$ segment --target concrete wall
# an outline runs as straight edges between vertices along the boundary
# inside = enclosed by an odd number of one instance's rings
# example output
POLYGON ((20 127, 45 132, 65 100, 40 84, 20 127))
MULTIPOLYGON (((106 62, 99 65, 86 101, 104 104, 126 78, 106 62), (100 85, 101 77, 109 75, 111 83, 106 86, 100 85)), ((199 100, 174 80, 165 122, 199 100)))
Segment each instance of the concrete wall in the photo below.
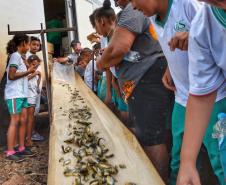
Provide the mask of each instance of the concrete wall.
POLYGON ((8 36, 7 31, 7 24, 11 24, 10 25, 11 30, 15 30, 20 31, 18 30, 40 29, 40 23, 46 24, 45 23, 44 9, 43 0, 0 0, 0 54, 0 79, 1 79, 5 69, 6 57, 5 53, 5 48, 7 43, 11 38, 11 36, 8 36))

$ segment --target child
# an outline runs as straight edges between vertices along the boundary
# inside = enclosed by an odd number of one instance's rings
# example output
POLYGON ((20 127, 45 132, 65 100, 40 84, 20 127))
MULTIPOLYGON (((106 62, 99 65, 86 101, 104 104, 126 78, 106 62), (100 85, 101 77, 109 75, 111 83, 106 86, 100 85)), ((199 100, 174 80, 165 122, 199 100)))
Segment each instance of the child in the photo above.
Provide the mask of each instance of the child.
MULTIPOLYGON (((188 70, 189 60, 187 51, 180 51, 187 49, 188 42, 187 40, 192 21, 194 18, 197 12, 202 6, 201 4, 194 0, 152 0, 146 1, 132 0, 133 5, 138 9, 142 10, 144 14, 150 16, 156 32, 164 53, 167 59, 169 70, 167 70, 165 76, 163 77, 163 81, 166 87, 175 88, 175 103, 172 118, 172 123, 173 145, 172 151, 171 172, 171 184, 175 185, 180 162, 180 154, 184 129, 186 107, 189 91, 189 83, 188 70), (171 74, 173 79, 173 84, 171 78, 171 74), (174 48, 179 47, 181 50, 174 48), (176 87, 172 87, 174 83, 176 87)), ((221 184, 224 184, 223 175, 218 150, 217 152, 218 145, 217 141, 211 138, 205 138, 204 143, 208 151, 212 167, 221 184)), ((221 89, 218 95, 218 100, 223 99, 226 95, 221 89)))
MULTIPOLYGON (((226 100, 225 96, 219 97, 218 95, 226 91, 225 79, 226 75, 226 0, 209 0, 205 1, 215 6, 211 6, 206 4, 199 12, 195 19, 193 20, 189 38, 189 69, 190 89, 190 93, 187 107, 186 118, 186 123, 182 149, 181 154, 181 160, 180 171, 177 183, 179 185, 185 185, 189 184, 194 185, 201 185, 200 180, 196 169, 196 165, 197 156, 203 139, 204 137, 204 142, 211 139, 214 125, 217 121, 217 115, 222 112, 226 112, 226 100)), ((226 184, 224 180, 222 171, 220 171, 222 178, 220 182, 222 184, 226 184)), ((215 153, 219 154, 219 148, 214 147, 215 153)), ((217 159, 214 163, 219 162, 217 159)), ((214 142, 218 142, 216 138, 214 142)))
MULTIPOLYGON (((158 41, 148 33, 149 31, 150 20, 140 12, 134 9, 128 0, 121 0, 117 2, 123 9, 119 17, 116 26, 113 31, 108 32, 109 36, 113 32, 112 36, 108 45, 105 49, 101 58, 97 62, 97 67, 101 70, 106 69, 112 66, 115 66, 118 81, 124 97, 128 102, 129 112, 130 117, 135 127, 135 134, 147 155, 165 182, 168 180, 168 154, 165 137, 166 136, 167 110, 170 104, 170 93, 164 87, 161 80, 167 66, 166 61, 158 41)), ((103 27, 110 21, 112 21, 111 17, 112 11, 106 3, 103 7, 106 11, 102 14, 106 16, 100 16, 96 23, 103 27)))
POLYGON ((93 55, 92 50, 88 49, 89 48, 84 48, 82 52, 81 51, 81 55, 85 57, 85 58, 88 62, 87 61, 87 65, 85 69, 84 76, 84 80, 87 86, 95 92, 97 91, 97 86, 95 81, 96 71, 96 61, 94 60, 93 59, 94 56, 93 55), (93 69, 93 65, 94 67, 94 72, 93 69))
POLYGON ((30 38, 30 49, 27 53, 27 58, 32 55, 37 55, 35 54, 41 50, 41 43, 39 38, 32 36, 30 38))
POLYGON ((66 57, 54 58, 53 57, 53 62, 58 62, 62 64, 74 64, 74 66, 77 62, 77 59, 80 54, 81 50, 81 45, 80 41, 76 40, 74 40, 70 43, 72 44, 70 45, 74 52, 66 57))
MULTIPOLYGON (((32 55, 37 55, 35 54, 41 50, 41 42, 39 38, 32 36, 31 35, 30 42, 30 49, 27 53, 27 56, 25 57, 29 58, 32 55)), ((33 130, 31 140, 34 141, 43 141, 44 139, 44 137, 42 136, 37 132, 33 130)), ((35 113, 39 113, 40 108, 41 94, 39 94, 36 100, 37 100, 35 109, 35 113)), ((32 144, 28 139, 26 145, 27 146, 31 146, 32 144)), ((41 77, 41 66, 39 66, 37 70, 37 72, 38 70, 41 77)), ((34 121, 30 120, 28 120, 28 123, 32 123, 34 121)), ((27 138, 29 137, 30 133, 27 133, 27 138)), ((35 128, 34 124, 32 128, 35 129, 35 128)), ((32 118, 30 117, 28 117, 28 119, 32 118)), ((40 85, 39 88, 41 88, 40 85)), ((30 114, 29 112, 28 114, 30 114)))
MULTIPOLYGON (((103 71, 97 86, 97 96, 107 105, 112 109, 112 108, 110 105, 111 102, 112 104, 112 94, 110 72, 109 70, 105 70, 107 71, 103 71)), ((96 26, 95 19, 95 15, 98 10, 99 9, 95 9, 91 15, 89 16, 90 22, 92 26, 96 31, 98 33, 91 34, 92 37, 94 37, 93 39, 100 42, 101 48, 98 58, 99 57, 101 56, 104 49, 105 48, 107 47, 108 42, 108 38, 102 36, 98 36, 102 34, 101 30, 96 26)), ((92 41, 91 38, 90 40, 92 41)))
MULTIPOLYGON (((110 70, 107 70, 106 73, 107 82, 106 97, 105 102, 108 106, 111 102, 112 103, 114 104, 117 110, 116 114, 120 114, 119 115, 120 120, 124 122, 123 123, 127 124, 128 120, 128 107, 124 100, 123 100, 118 82, 117 76, 116 74, 115 67, 110 67, 110 70)), ((96 10, 94 17, 96 27, 99 31, 103 37, 107 38, 107 45, 110 40, 113 34, 116 24, 116 15, 114 11, 111 7, 108 6, 107 1, 104 1, 103 7, 96 10), (102 18, 102 22, 100 21, 102 18)))
POLYGON ((36 71, 28 76, 28 100, 27 98, 28 106, 28 121, 27 132, 26 145, 27 147, 31 147, 32 145, 32 133, 34 125, 34 116, 37 99, 40 93, 40 91, 39 87, 41 79, 41 75, 40 71, 37 70, 40 65, 40 60, 38 56, 36 55, 32 55, 27 58, 28 67, 32 67, 33 66, 36 70, 36 71))
POLYGON ((7 142, 8 148, 6 154, 7 159, 15 161, 21 161, 23 155, 30 155, 33 153, 30 151, 25 149, 25 143, 24 145, 25 139, 26 130, 27 114, 27 101, 28 93, 27 95, 28 87, 28 80, 27 76, 35 71, 35 69, 32 65, 28 70, 25 64, 25 60, 22 57, 22 55, 25 55, 29 48, 29 36, 21 34, 23 35, 16 35, 13 37, 13 41, 15 44, 16 49, 17 47, 17 52, 14 52, 10 57, 9 63, 7 67, 7 81, 5 89, 5 98, 10 115, 10 122, 8 130, 7 138, 7 142), (20 122, 19 129, 19 145, 18 152, 14 150, 14 147, 16 139, 17 127, 20 122))
POLYGON ((83 56, 79 56, 77 60, 77 64, 75 66, 75 71, 83 78, 84 78, 85 68, 86 68, 86 64, 83 62, 84 58, 83 56))

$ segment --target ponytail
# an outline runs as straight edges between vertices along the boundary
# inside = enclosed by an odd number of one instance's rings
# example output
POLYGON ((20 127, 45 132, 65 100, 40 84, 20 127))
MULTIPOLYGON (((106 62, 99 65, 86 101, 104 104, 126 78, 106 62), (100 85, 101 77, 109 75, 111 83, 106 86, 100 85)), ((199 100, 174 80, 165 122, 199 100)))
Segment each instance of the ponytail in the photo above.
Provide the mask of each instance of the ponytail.
POLYGON ((116 15, 114 10, 111 6, 111 4, 110 0, 104 0, 103 5, 102 7, 97 9, 95 13, 95 15, 94 15, 96 20, 100 20, 101 18, 105 18, 115 21, 116 19, 116 15))
POLYGON ((23 42, 28 43, 29 41, 29 36, 28 36, 25 34, 18 34, 14 36, 7 44, 6 51, 7 55, 11 55, 13 53, 17 51, 17 47, 23 43, 23 42))
POLYGON ((11 40, 7 43, 6 52, 6 53, 8 56, 17 51, 17 48, 13 39, 11 40))

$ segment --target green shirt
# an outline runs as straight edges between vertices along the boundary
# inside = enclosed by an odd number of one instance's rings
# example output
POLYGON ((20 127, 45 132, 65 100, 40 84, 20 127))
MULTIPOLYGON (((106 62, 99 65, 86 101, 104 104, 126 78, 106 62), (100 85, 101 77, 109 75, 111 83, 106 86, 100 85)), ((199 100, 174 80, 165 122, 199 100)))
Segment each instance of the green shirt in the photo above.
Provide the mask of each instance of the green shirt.
MULTIPOLYGON (((52 43, 53 44, 61 44, 62 40, 61 32, 50 32, 48 33, 47 34, 47 38, 48 42, 52 43)), ((63 25, 61 21, 57 19, 53 19, 47 22, 47 27, 48 29, 55 28, 63 28, 63 25)))

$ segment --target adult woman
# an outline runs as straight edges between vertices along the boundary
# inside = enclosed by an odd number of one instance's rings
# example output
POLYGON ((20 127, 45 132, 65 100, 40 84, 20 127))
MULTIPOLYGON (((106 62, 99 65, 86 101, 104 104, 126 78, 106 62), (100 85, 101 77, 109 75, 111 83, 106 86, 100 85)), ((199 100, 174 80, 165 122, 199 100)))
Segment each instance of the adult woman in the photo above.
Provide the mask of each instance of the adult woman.
MULTIPOLYGON (((106 77, 111 79, 106 79, 108 80, 106 81, 111 83, 107 85, 107 92, 111 91, 109 92, 111 93, 107 93, 108 97, 108 102, 112 102, 117 110, 116 113, 120 114, 119 115, 119 117, 130 129, 131 125, 128 125, 128 107, 127 105, 122 98, 122 96, 119 87, 117 78, 114 67, 111 67, 110 70, 111 71, 107 70, 107 75, 106 77)), ((103 37, 107 38, 108 42, 109 42, 113 34, 116 24, 116 15, 113 9, 109 0, 105 0, 103 5, 104 6, 96 10, 94 17, 95 21, 95 24, 97 29, 103 37)))
MULTIPOLYGON (((168 153, 165 143, 166 125, 170 104, 170 96, 168 91, 164 88, 161 80, 167 66, 166 61, 158 42, 150 35, 149 30, 150 22, 143 14, 136 10, 134 10, 128 0, 119 0, 115 2, 123 9, 118 18, 118 22, 108 47, 104 51, 102 57, 97 62, 98 68, 103 70, 112 66, 116 66, 116 74, 118 78, 120 87, 122 91, 126 101, 128 101, 129 111, 130 118, 135 126, 135 134, 150 159, 163 179, 167 182, 168 170, 168 153)), ((96 25, 103 26, 105 23, 103 18, 96 21, 96 25)))

